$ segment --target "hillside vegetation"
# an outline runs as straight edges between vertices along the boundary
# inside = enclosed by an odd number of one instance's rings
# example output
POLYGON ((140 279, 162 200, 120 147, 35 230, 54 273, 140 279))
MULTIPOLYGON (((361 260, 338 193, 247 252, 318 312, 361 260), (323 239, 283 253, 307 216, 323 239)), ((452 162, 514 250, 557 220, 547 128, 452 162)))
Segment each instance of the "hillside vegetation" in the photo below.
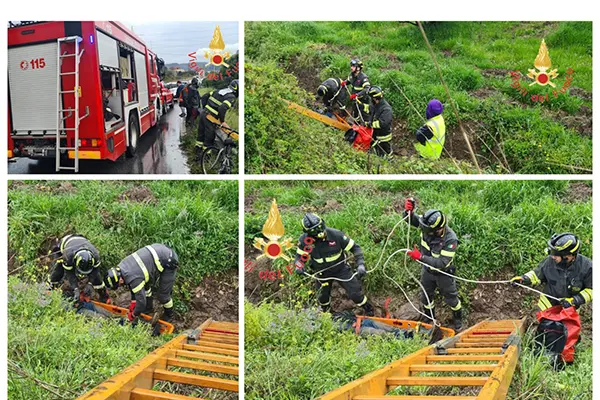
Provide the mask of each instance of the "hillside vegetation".
MULTIPOLYGON (((177 333, 186 328, 195 328, 207 314, 217 319, 237 320, 237 288, 228 282, 237 277, 238 231, 237 202, 238 182, 222 181, 55 181, 14 181, 9 184, 8 197, 8 319, 9 399, 14 400, 76 398, 169 340, 170 336, 150 337, 151 328, 142 322, 134 329, 126 322, 123 327, 114 320, 85 318, 75 313, 72 305, 62 298, 60 291, 48 292, 45 284, 51 265, 48 254, 55 239, 77 232, 87 237, 101 251, 102 273, 141 247, 154 243, 164 243, 178 252, 180 264, 173 292, 177 333), (219 282, 233 286, 218 294, 219 282), (200 287, 202 295, 213 298, 209 305, 197 293, 200 287)), ((110 293, 116 305, 127 306, 131 297, 125 289, 110 293)), ((211 393, 201 393, 202 397, 215 398, 211 393)))
MULTIPOLYGON (((412 24, 393 22, 248 22, 245 27, 246 53, 245 98, 246 170, 251 173, 476 173, 438 74, 419 29, 412 24), (372 84, 381 86, 394 110, 393 143, 395 159, 390 162, 368 158, 365 154, 354 152, 343 140, 343 132, 286 109, 285 99, 313 108, 315 104, 314 92, 321 82, 330 77, 348 77, 350 58, 360 58, 372 84), (436 97, 444 103, 448 134, 443 158, 434 163, 416 156, 413 146, 415 130, 422 124, 427 101, 436 97), (416 113, 395 85, 400 87, 420 115, 416 113), (457 160, 455 165, 449 158, 449 153, 457 160)), ((425 24, 425 30, 480 164, 485 173, 586 173, 592 168, 592 99, 592 45, 591 22, 437 22, 425 24), (551 93, 550 87, 528 86, 527 70, 532 67, 543 37, 546 41, 554 69, 558 67, 557 90, 561 89, 566 80, 568 67, 575 71, 569 92, 543 103, 533 102, 530 95, 551 93), (511 71, 520 71, 524 76, 521 82, 530 92, 525 98, 512 86, 511 71)))
MULTIPOLYGON (((410 299, 418 304, 420 289, 410 276, 420 277, 421 266, 411 261, 406 264, 402 253, 391 259, 385 267, 377 262, 381 256, 384 262, 395 250, 407 247, 407 224, 400 222, 384 251, 386 237, 401 219, 404 199, 409 196, 417 198, 417 212, 422 213, 431 208, 439 208, 449 217, 449 225, 458 235, 460 242, 455 261, 457 276, 474 280, 504 280, 532 269, 545 257, 544 251, 548 239, 553 233, 568 231, 576 233, 582 241, 582 254, 592 258, 592 214, 591 183, 560 181, 385 181, 368 182, 309 181, 246 182, 246 213, 245 218, 246 260, 255 260, 259 254, 250 246, 254 237, 259 237, 273 198, 277 200, 286 231, 284 237, 295 240, 301 233, 301 218, 305 212, 315 212, 323 217, 327 225, 343 231, 360 245, 364 252, 367 269, 372 271, 364 278, 365 291, 381 316, 385 299, 391 298, 390 311, 395 318, 413 319, 418 317, 398 287, 403 287, 410 299)), ((284 259, 271 263, 260 261, 245 276, 247 300, 253 304, 246 305, 246 385, 251 399, 309 399, 333 389, 391 361, 378 338, 360 339, 330 329, 327 315, 313 316, 316 303, 314 283, 311 279, 287 274, 284 259), (283 277, 274 281, 260 279, 258 273, 266 269, 282 271, 283 277), (363 348, 368 350, 363 370, 363 357, 356 356, 363 348)), ((522 399, 525 393, 534 394, 531 398, 558 399, 591 399, 591 375, 586 375, 592 368, 591 322, 592 307, 587 305, 579 309, 583 324, 582 341, 578 346, 576 364, 556 374, 526 346, 508 399, 522 399)), ((465 311, 466 325, 470 326, 484 319, 514 319, 528 317, 529 324, 535 320, 537 294, 505 284, 482 285, 458 281, 457 285, 465 311)), ((337 311, 354 308, 341 289, 335 284, 332 297, 332 308, 337 311)), ((412 343, 389 341, 384 346, 396 346, 393 360, 413 352, 412 343)), ((438 317, 444 326, 451 322, 450 312, 440 296, 436 296, 438 317)), ((410 229, 410 246, 418 242, 418 230, 410 229)))

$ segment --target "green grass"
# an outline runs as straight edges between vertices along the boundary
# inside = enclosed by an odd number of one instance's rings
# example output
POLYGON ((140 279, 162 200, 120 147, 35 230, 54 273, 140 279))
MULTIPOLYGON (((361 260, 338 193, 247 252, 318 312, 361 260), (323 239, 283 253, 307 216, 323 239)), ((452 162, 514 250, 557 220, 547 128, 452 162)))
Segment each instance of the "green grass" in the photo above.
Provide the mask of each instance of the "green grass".
MULTIPOLYGON (((324 218, 326 225, 343 231, 360 245, 365 255, 367 269, 373 269, 382 253, 384 241, 401 216, 404 199, 409 196, 417 198, 417 213, 438 207, 449 217, 449 225, 458 235, 460 242, 455 261, 458 276, 476 280, 501 278, 524 273, 536 267, 543 258, 547 240, 553 233, 568 231, 576 233, 582 241, 582 254, 592 258, 592 198, 579 193, 591 188, 591 182, 543 181, 397 181, 247 181, 245 189, 246 197, 252 200, 245 212, 245 244, 250 247, 254 237, 259 237, 273 198, 277 201, 285 229, 284 238, 296 239, 301 233, 301 219, 305 212, 316 212, 324 218)), ((333 329, 328 317, 315 314, 316 300, 312 281, 285 272, 285 260, 276 260, 267 269, 283 269, 285 278, 261 292, 264 300, 270 291, 278 290, 277 296, 255 305, 246 301, 245 312, 246 336, 246 396, 250 399, 310 399, 325 393, 422 347, 425 343, 401 341, 357 338, 351 333, 339 333, 333 329), (364 348, 368 349, 368 357, 355 357, 364 348), (278 298, 277 304, 267 302, 278 298)), ((535 356, 530 345, 532 335, 526 336, 522 356, 507 398, 511 400, 536 399, 564 400, 591 399, 592 340, 588 333, 591 322, 591 307, 585 306, 580 311, 582 322, 588 328, 576 350, 576 363, 561 372, 553 372, 543 360, 535 356)), ((397 305, 406 303, 404 296, 384 274, 381 266, 368 274, 364 281, 366 295, 372 299, 391 297, 397 305)), ((500 296, 512 302, 502 302, 508 313, 528 314, 535 309, 537 297, 508 287, 500 296)), ((409 277, 403 265, 405 258, 401 255, 390 261, 385 272, 411 295, 420 289, 409 277)), ((396 250, 406 247, 406 224, 401 223, 392 237, 384 254, 384 260, 396 250)), ((467 317, 472 311, 474 284, 459 282, 457 286, 467 317)), ((419 276, 421 267, 409 260, 408 267, 414 275, 419 276)), ((418 241, 418 230, 411 229, 410 246, 418 241)), ((493 319, 503 318, 498 315, 486 315, 493 319)), ((256 269, 245 274, 259 273, 256 269)))
MULTIPOLYGON (((100 319, 91 320, 66 310, 70 306, 61 297, 59 292, 47 293, 43 284, 27 284, 15 277, 10 277, 8 284, 8 360, 13 362, 28 375, 53 386, 53 390, 70 399, 77 397, 144 356, 168 340, 169 336, 151 337, 149 325, 141 324, 133 330, 128 324, 122 326, 112 320, 100 319)), ((53 399, 57 397, 30 378, 24 378, 13 371, 9 362, 8 385, 8 398, 12 400, 53 399)))
POLYGON ((194 289, 204 276, 230 271, 237 268, 238 241, 237 234, 238 224, 237 209, 238 189, 236 181, 71 181, 72 189, 66 189, 62 181, 12 182, 7 196, 9 201, 8 220, 9 252, 13 255, 14 268, 22 267, 19 272, 20 278, 30 283, 45 280, 49 266, 42 263, 39 257, 49 250, 49 239, 76 232, 87 237, 100 251, 103 271, 118 264, 123 258, 146 245, 154 243, 163 243, 175 249, 179 256, 180 262, 174 293, 176 311, 185 312, 194 289), (118 199, 124 194, 142 187, 151 193, 150 202, 139 202, 118 199))
MULTIPOLYGON (((393 109, 395 120, 405 123, 403 138, 397 146, 412 147, 413 133, 423 122, 394 85, 399 85, 420 113, 424 114, 427 102, 435 97, 443 101, 446 110, 444 114, 450 135, 460 135, 456 120, 418 27, 394 22, 251 22, 245 25, 246 73, 245 119, 247 171, 251 173, 353 173, 454 173, 458 171, 445 153, 442 160, 432 163, 413 155, 397 156, 394 162, 377 162, 378 166, 371 166, 365 155, 352 151, 342 140, 342 132, 286 110, 282 98, 311 107, 317 85, 331 76, 347 77, 350 57, 361 58, 372 83, 382 86, 393 109)), ((585 96, 565 95, 545 104, 535 104, 511 88, 511 77, 487 73, 491 69, 527 72, 533 65, 542 38, 546 39, 554 69, 558 68, 557 88, 562 87, 569 66, 575 71, 573 85, 591 95, 592 81, 591 58, 591 23, 587 22, 440 22, 424 24, 426 31, 462 120, 470 127, 481 121, 486 129, 476 128, 479 139, 471 139, 486 173, 502 172, 500 164, 484 143, 500 158, 497 142, 502 144, 510 169, 517 173, 573 173, 582 171, 553 165, 557 163, 588 169, 592 167, 591 138, 580 134, 550 114, 580 115, 582 106, 593 106, 585 96), (483 88, 493 91, 489 97, 476 97, 472 92, 483 88)), ((469 159, 461 155, 460 169, 466 173, 477 172, 469 159)), ((530 89, 531 94, 548 92, 546 88, 530 89)))

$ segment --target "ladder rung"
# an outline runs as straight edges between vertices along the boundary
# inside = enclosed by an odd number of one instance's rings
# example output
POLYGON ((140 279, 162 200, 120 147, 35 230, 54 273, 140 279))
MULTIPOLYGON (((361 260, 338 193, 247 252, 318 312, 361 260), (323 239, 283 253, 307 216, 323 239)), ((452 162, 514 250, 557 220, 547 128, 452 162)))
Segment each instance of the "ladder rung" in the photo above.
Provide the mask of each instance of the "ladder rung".
POLYGON ((57 168, 61 169, 68 170, 73 170, 77 169, 75 167, 60 166, 57 168))
POLYGON ((426 357, 426 362, 435 361, 499 361, 504 357, 501 355, 431 355, 426 357))
POLYGON ((198 341, 194 344, 200 346, 208 346, 218 348, 233 350, 239 350, 239 348, 237 344, 228 344, 216 342, 212 341, 212 339, 202 340, 205 338, 200 337, 198 341))
POLYGON ((472 337, 468 336, 461 339, 461 342, 476 342, 495 341, 502 341, 506 340, 510 336, 489 336, 485 335, 487 336, 472 337))
POLYGON ((378 395, 380 396, 372 395, 361 395, 352 397, 353 400, 475 400, 478 398, 471 396, 439 396, 433 395, 429 396, 425 395, 378 395))
POLYGON ((183 350, 188 350, 220 354, 232 356, 239 356, 239 351, 235 350, 224 349, 207 346, 201 346, 184 344, 183 346, 183 350))
POLYGON ((410 372, 452 372, 456 371, 467 372, 490 372, 494 370, 499 364, 414 364, 410 366, 410 372))
POLYGON ((239 364, 239 359, 235 357, 223 356, 218 355, 209 353, 205 353, 192 351, 181 350, 177 350, 175 354, 178 357, 184 357, 200 359, 209 361, 222 362, 234 364, 239 364))
POLYGON ((70 112, 72 112, 75 110, 71 109, 59 109, 59 112, 68 112, 66 111, 70 112))
POLYGON ((168 393, 145 389, 140 388, 136 388, 131 391, 131 395, 130 400, 193 400, 204 400, 200 398, 186 396, 182 395, 168 393))
POLYGON ((59 91, 59 93, 64 94, 70 93, 74 93, 77 91, 73 90, 70 90, 66 91, 59 91))
POLYGON ((76 128, 60 128, 59 131, 72 131, 76 130, 76 128))
POLYGON ((167 366, 175 366, 179 367, 212 372, 234 375, 238 375, 239 371, 238 367, 215 364, 204 362, 192 361, 183 359, 173 358, 167 358, 167 366))
POLYGON ((498 347, 464 347, 462 348, 451 348, 447 349, 448 354, 467 353, 500 353, 502 352, 502 348, 498 347))
POLYGON ((501 342, 475 342, 477 343, 469 342, 460 342, 455 345, 457 348, 476 347, 501 347, 503 346, 505 342, 503 341, 501 342))
POLYGON ((388 386, 483 386, 488 381, 489 377, 391 377, 386 380, 388 386))
POLYGON ((159 369, 154 371, 153 376, 154 380, 166 381, 171 382, 206 387, 216 389, 238 392, 239 383, 237 381, 218 378, 214 378, 198 375, 175 372, 159 369))
POLYGON ((62 72, 58 74, 62 76, 67 75, 75 75, 78 73, 76 72, 62 72))
POLYGON ((78 54, 72 53, 74 54, 63 54, 58 58, 62 58, 73 57, 77 55, 78 54))
POLYGON ((76 148, 72 147, 58 147, 58 150, 76 150, 76 148))

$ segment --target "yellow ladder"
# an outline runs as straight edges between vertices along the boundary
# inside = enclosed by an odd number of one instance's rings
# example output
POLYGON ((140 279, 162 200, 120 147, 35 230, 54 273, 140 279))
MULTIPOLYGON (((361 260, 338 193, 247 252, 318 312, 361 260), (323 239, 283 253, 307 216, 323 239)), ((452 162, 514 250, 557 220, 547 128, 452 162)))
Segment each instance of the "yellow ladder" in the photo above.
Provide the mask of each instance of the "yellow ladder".
POLYGON ((520 339, 523 332, 525 319, 517 320, 483 321, 455 336, 445 339, 394 362, 320 397, 320 400, 494 400, 505 399, 516 367, 520 350, 520 339), (390 391, 400 386, 404 387, 415 386, 479 387, 479 394, 462 396, 412 395, 387 395, 390 391), (422 376, 423 373, 438 373, 439 376, 422 376), (454 376, 444 376, 439 373, 453 372, 454 376), (456 376, 462 373, 481 376, 456 376))
POLYGON ((239 384, 237 379, 239 362, 239 330, 238 323, 234 322, 213 321, 209 319, 188 335, 180 335, 101 384, 77 399, 79 400, 181 400, 198 399, 193 397, 153 390, 154 385, 160 381, 177 383, 234 392, 239 392, 239 384), (202 371, 229 375, 234 379, 225 379, 202 375, 202 371), (200 372, 195 374, 171 371, 169 367, 193 369, 200 372))

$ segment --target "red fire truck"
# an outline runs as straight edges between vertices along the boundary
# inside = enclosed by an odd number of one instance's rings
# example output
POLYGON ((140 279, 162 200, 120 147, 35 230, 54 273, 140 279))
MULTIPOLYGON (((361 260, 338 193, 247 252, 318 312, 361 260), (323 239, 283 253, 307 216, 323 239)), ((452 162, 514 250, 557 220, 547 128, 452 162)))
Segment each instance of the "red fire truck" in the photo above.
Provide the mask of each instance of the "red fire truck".
POLYGON ((78 171, 80 159, 117 160, 125 151, 130 157, 135 154, 139 138, 158 122, 162 112, 160 78, 165 64, 136 35, 119 22, 75 21, 53 21, 49 22, 24 22, 8 27, 8 157, 56 158, 56 171, 64 169, 78 171))

